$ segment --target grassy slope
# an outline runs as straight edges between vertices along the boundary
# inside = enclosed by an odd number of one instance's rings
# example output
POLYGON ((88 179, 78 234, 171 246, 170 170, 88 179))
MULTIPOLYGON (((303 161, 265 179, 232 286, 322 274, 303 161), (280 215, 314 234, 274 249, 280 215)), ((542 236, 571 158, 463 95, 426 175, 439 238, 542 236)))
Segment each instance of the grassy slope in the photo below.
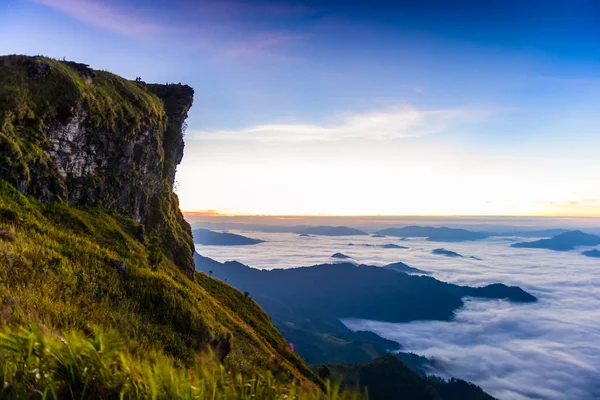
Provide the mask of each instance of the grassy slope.
POLYGON ((249 374, 270 369, 279 381, 296 381, 308 388, 316 386, 310 381, 317 381, 298 356, 289 350, 287 343, 261 308, 237 290, 219 281, 197 272, 191 280, 167 258, 155 270, 148 265, 148 249, 133 237, 139 228, 133 220, 116 214, 108 214, 96 208, 74 208, 58 203, 41 203, 21 195, 12 185, 0 179, 0 229, 6 231, 0 238, 0 320, 12 327, 28 327, 33 321, 48 336, 74 331, 78 337, 117 330, 123 341, 122 350, 128 357, 139 358, 148 354, 165 353, 164 357, 184 371, 193 371, 205 365, 211 349, 231 339, 231 353, 224 359, 228 370, 249 374), (123 275, 112 266, 117 261, 125 261, 127 273, 123 275))

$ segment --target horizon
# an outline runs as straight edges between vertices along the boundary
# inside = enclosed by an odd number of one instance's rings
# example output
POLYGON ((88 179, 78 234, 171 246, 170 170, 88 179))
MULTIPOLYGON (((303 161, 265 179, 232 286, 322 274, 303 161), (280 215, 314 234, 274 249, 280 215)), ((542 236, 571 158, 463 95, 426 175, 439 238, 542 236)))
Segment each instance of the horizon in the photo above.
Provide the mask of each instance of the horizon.
POLYGON ((516 230, 521 231, 551 229, 581 229, 593 233, 600 233, 600 218, 596 217, 510 216, 401 216, 382 215, 368 216, 288 215, 229 215, 210 213, 183 212, 186 219, 195 228, 246 230, 251 231, 263 227, 288 227, 313 226, 345 226, 362 229, 366 231, 374 231, 385 228, 416 225, 458 228, 486 231, 503 231, 516 230))
POLYGON ((223 214, 271 215, 497 215, 600 216, 600 188, 591 184, 600 173, 596 150, 600 145, 597 115, 600 98, 600 28, 593 15, 600 15, 599 5, 589 1, 511 2, 436 1, 286 1, 188 1, 6 0, 0 14, 0 34, 12 40, 0 42, 0 53, 39 54, 81 62, 125 76, 153 82, 183 82, 195 88, 195 103, 189 114, 185 154, 177 173, 178 191, 182 210, 216 210, 223 214))

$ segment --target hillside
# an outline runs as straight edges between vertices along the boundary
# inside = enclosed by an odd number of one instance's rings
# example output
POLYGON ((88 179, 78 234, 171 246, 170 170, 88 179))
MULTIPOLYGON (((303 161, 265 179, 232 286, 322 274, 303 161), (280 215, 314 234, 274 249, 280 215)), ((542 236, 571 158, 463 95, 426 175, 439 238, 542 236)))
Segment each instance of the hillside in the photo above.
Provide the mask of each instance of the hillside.
POLYGON ((260 307, 251 299, 229 285, 193 270, 191 229, 182 217, 173 188, 174 171, 183 153, 183 122, 192 101, 193 90, 185 85, 151 85, 126 80, 108 72, 91 70, 85 65, 39 57, 11 56, 0 57, 0 296, 3 332, 0 336, 1 398, 39 398, 33 393, 44 393, 51 398, 205 398, 279 398, 297 393, 302 398, 327 398, 319 388, 323 383, 308 369, 260 307))
POLYGON ((393 355, 387 355, 371 361, 355 364, 330 364, 325 367, 319 365, 314 369, 324 374, 329 373, 333 379, 341 379, 346 388, 356 388, 369 393, 369 400, 382 400, 406 398, 425 400, 493 400, 494 398, 477 386, 458 379, 445 380, 437 378, 429 378, 421 376, 411 370, 401 361, 393 355), (410 394, 408 398, 399 394, 410 394))

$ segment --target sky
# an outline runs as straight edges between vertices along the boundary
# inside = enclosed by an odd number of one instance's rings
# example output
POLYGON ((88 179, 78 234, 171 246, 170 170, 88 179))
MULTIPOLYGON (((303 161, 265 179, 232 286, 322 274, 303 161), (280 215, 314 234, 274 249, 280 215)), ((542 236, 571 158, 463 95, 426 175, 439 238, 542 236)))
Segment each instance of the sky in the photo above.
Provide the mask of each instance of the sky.
POLYGON ((138 76, 149 82, 183 82, 195 88, 195 103, 189 114, 185 155, 177 174, 177 189, 183 210, 241 214, 288 215, 517 215, 600 216, 600 185, 595 184, 600 173, 600 127, 600 2, 593 0, 503 0, 317 1, 265 1, 0 0, 0 54, 39 54, 81 62, 133 79, 138 76))

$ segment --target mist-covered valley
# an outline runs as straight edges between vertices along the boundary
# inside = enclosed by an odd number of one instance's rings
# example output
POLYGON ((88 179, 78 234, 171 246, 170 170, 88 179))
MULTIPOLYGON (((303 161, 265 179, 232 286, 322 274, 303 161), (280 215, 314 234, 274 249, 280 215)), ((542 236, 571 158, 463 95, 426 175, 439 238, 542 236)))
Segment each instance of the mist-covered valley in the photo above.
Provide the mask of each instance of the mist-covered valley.
POLYGON ((253 231, 229 231, 265 241, 254 246, 210 246, 196 245, 196 252, 221 262, 234 260, 257 269, 291 268, 338 262, 345 262, 381 266, 401 262, 418 269, 441 281, 470 286, 482 286, 495 283, 518 286, 538 298, 535 303, 517 303, 504 300, 466 298, 463 307, 458 309, 452 321, 412 321, 405 324, 356 319, 343 319, 344 324, 352 330, 372 332, 402 344, 402 352, 411 352, 432 359, 428 373, 448 378, 456 377, 475 383, 492 395, 501 399, 590 399, 600 395, 600 328, 597 323, 600 316, 600 272, 597 259, 583 256, 580 249, 562 252, 543 249, 513 248, 512 243, 532 240, 536 238, 494 237, 476 241, 449 243, 432 242, 422 238, 374 237, 369 235, 351 236, 311 236, 294 233, 273 233, 253 231), (455 258, 433 252, 440 248, 456 253, 455 258), (350 257, 342 260, 330 257, 337 252, 350 257))

